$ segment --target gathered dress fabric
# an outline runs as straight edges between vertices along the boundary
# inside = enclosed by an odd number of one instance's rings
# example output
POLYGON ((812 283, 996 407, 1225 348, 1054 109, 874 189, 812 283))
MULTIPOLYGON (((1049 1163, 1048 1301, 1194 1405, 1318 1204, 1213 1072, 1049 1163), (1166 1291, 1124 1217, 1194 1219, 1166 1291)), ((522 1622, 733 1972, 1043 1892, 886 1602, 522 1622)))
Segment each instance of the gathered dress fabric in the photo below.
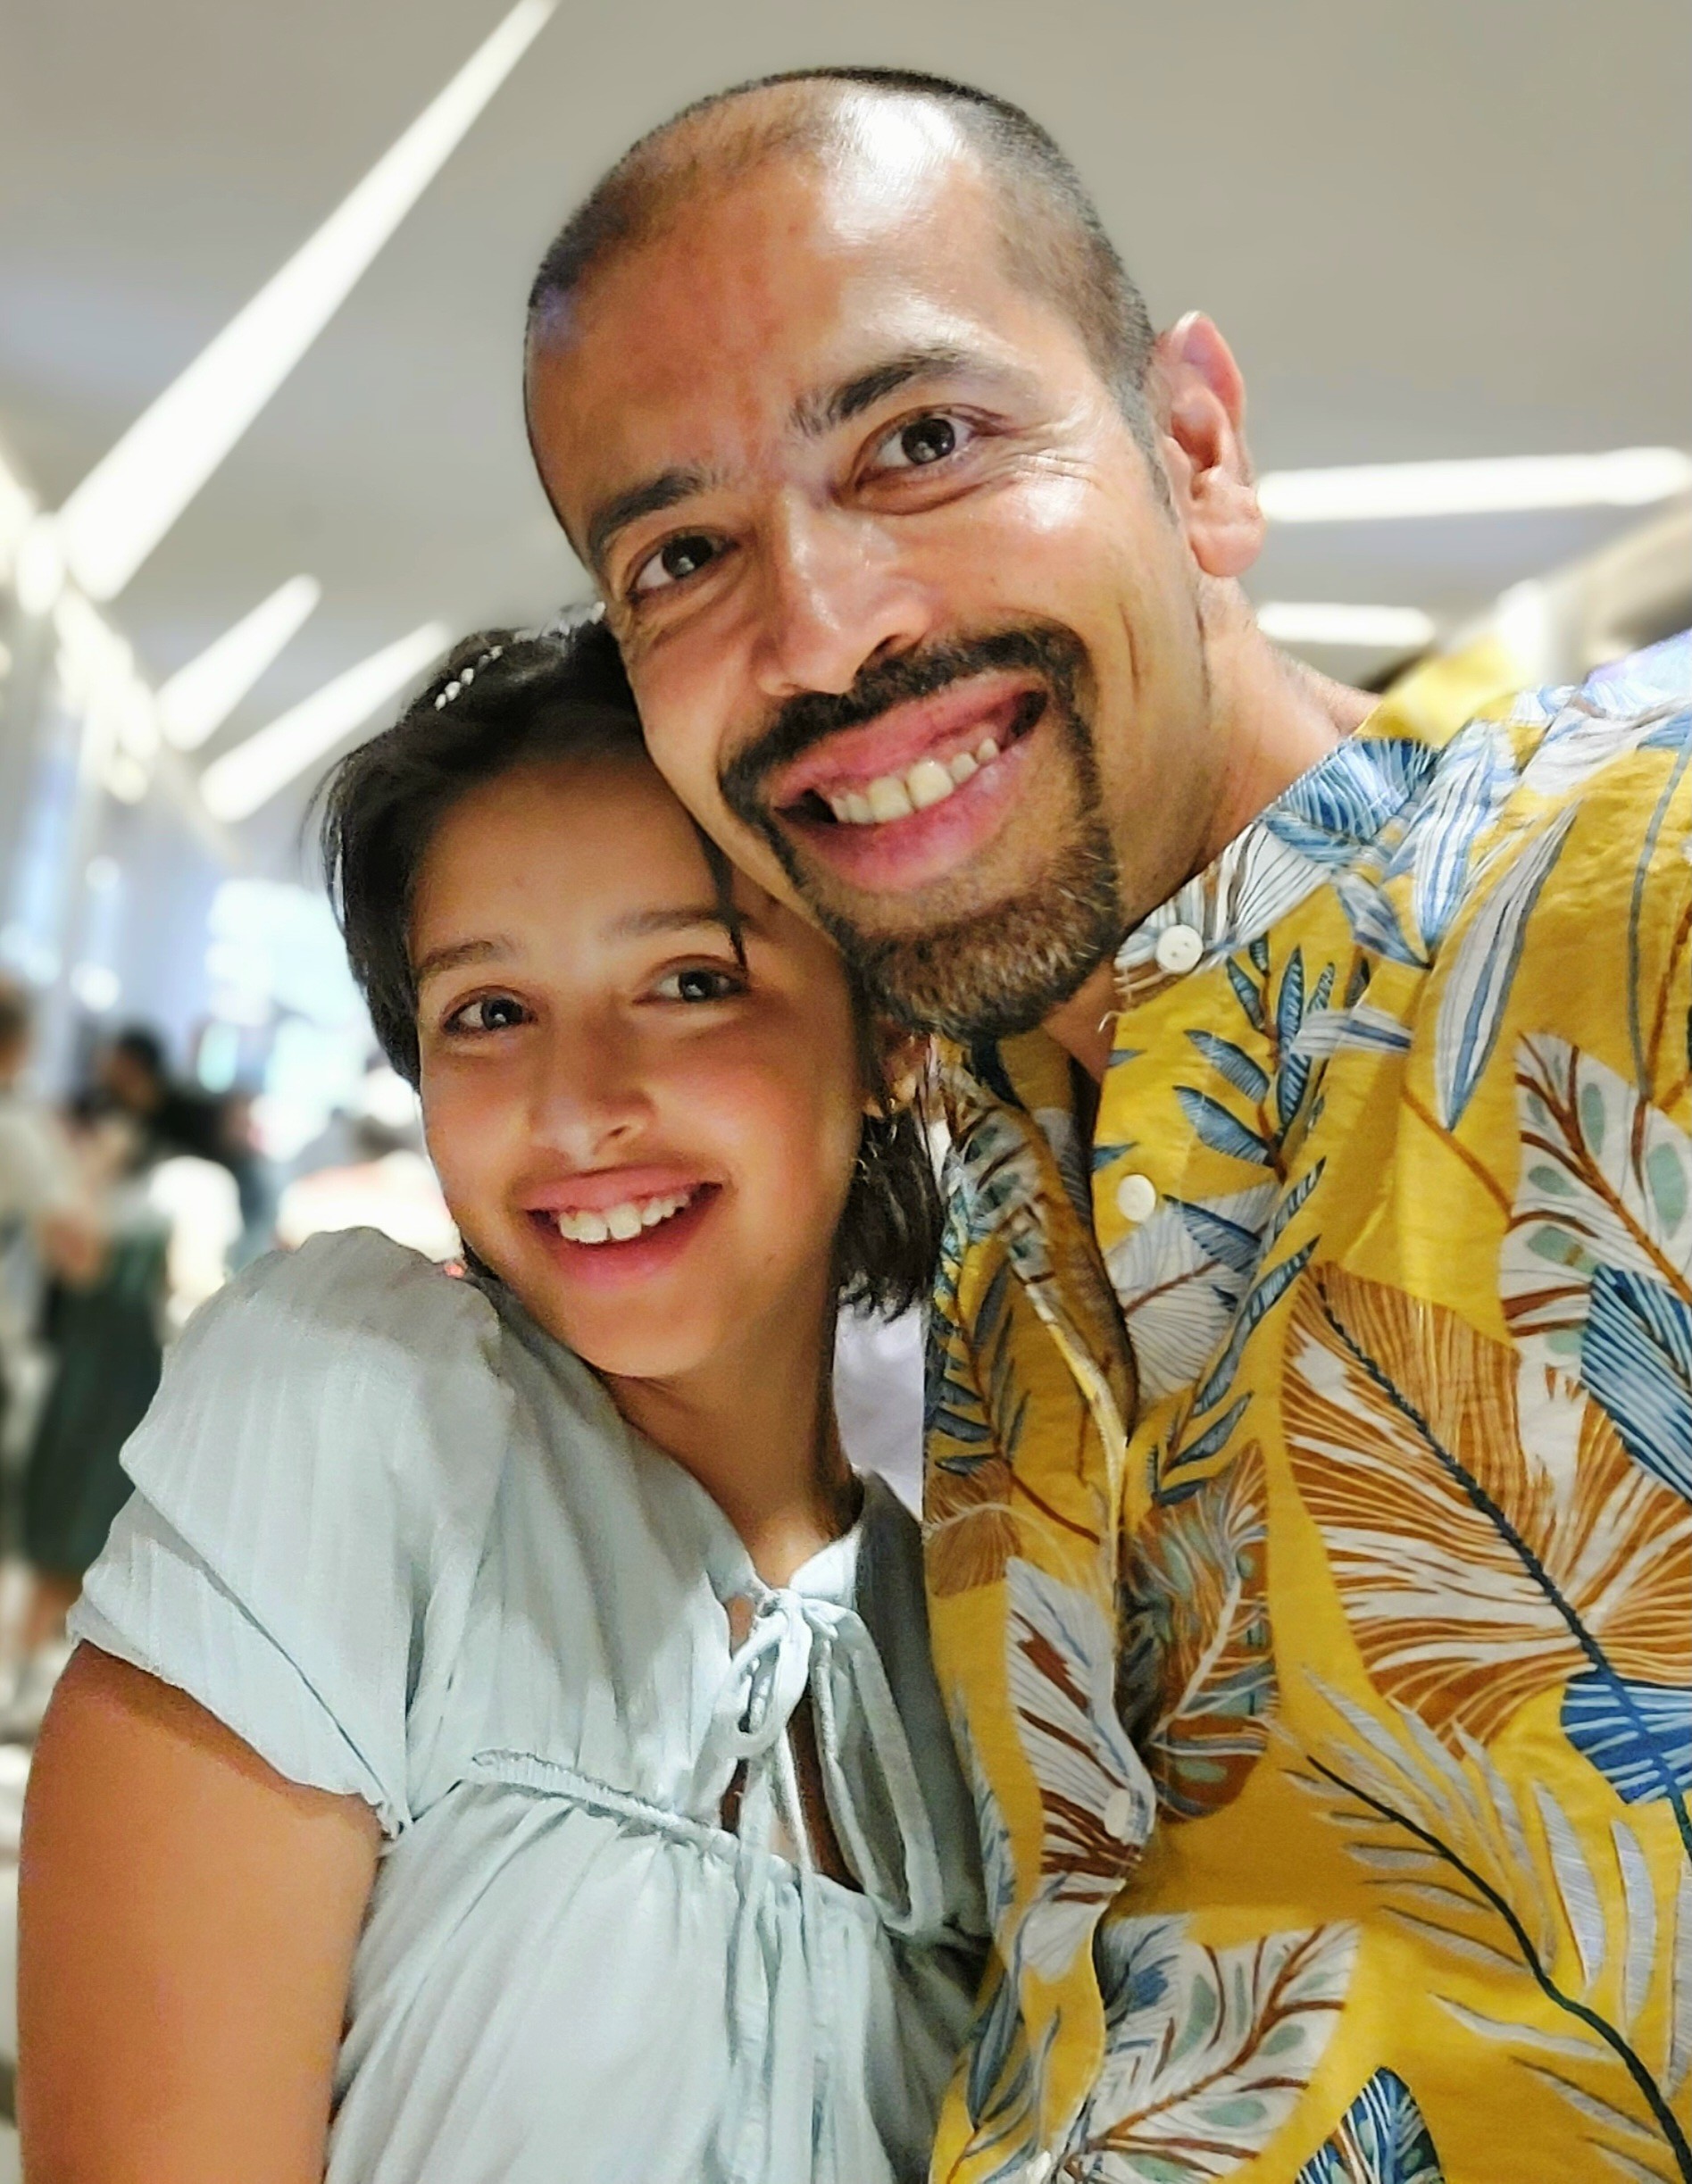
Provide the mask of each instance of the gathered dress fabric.
POLYGON ((777 1589, 762 1584, 728 1521, 688 1473, 629 1429, 591 1373, 496 1286, 455 1280, 371 1231, 329 1236, 248 1270, 196 1317, 172 1355, 156 1405, 124 1454, 135 1488, 73 1615, 73 1634, 188 1691, 288 1779, 366 1799, 384 1830, 375 1887, 354 1965, 327 2170, 328 2184, 881 2183, 925 2176, 937 2113, 974 2005, 985 1929, 972 1813, 929 1664, 916 1524, 884 1485, 869 1480, 859 1522, 777 1589), (787 1725, 807 1702, 829 1818, 856 1889, 772 1848, 796 1782, 787 1725))

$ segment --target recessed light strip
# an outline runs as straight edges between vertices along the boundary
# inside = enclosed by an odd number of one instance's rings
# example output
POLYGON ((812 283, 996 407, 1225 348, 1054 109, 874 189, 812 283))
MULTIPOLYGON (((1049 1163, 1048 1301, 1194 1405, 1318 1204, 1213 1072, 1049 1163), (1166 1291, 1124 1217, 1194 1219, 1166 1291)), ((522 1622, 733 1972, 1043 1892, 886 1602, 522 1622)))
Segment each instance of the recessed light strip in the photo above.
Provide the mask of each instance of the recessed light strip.
POLYGON ((160 724, 166 741, 180 751, 198 749, 216 732, 313 611, 321 596, 317 579, 302 574, 288 581, 171 677, 156 694, 160 724))
POLYGON ((1410 651, 1421 649, 1432 642, 1438 631, 1433 618, 1417 607, 1313 602, 1265 602, 1256 608, 1256 621, 1263 633, 1277 644, 1410 651))
POLYGON ((446 162, 551 15, 555 0, 520 0, 477 52, 313 236, 153 404, 71 494, 56 521, 67 567, 88 595, 104 602, 120 593, 288 376, 446 162))
POLYGON ((202 800, 215 817, 233 824, 249 817, 283 788, 325 758, 340 742, 405 686, 446 648, 450 635, 444 623, 429 622, 346 671, 289 711, 212 763, 200 779, 202 800))
POLYGON ((1385 464, 1269 472, 1257 482, 1260 504, 1271 522, 1285 524, 1375 521, 1523 512, 1595 506, 1645 506, 1692 491, 1692 456, 1679 448, 1648 446, 1593 454, 1495 458, 1385 464))

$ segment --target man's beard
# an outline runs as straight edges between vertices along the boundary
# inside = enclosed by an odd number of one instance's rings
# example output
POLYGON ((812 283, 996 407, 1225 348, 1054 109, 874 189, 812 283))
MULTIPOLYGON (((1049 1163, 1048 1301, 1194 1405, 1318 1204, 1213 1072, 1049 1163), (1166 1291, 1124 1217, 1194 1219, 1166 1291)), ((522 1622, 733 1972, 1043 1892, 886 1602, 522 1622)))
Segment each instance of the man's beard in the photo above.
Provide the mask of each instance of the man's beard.
POLYGON ((1079 640, 1058 625, 1032 624, 894 657, 866 669, 846 694, 804 693, 782 705, 765 734, 730 761, 721 778, 721 793, 729 809, 769 843, 794 886, 879 1005, 905 1023, 967 1043, 1029 1030, 1070 997, 1118 946, 1126 924, 1113 842, 1104 820, 1096 751, 1076 694, 1087 657, 1079 640), (1047 691, 1046 715, 1068 747, 1078 799, 1074 824, 1033 888, 965 917, 907 934, 865 931, 821 896, 763 792, 770 776, 827 738, 974 676, 1019 671, 1037 672, 1047 691))

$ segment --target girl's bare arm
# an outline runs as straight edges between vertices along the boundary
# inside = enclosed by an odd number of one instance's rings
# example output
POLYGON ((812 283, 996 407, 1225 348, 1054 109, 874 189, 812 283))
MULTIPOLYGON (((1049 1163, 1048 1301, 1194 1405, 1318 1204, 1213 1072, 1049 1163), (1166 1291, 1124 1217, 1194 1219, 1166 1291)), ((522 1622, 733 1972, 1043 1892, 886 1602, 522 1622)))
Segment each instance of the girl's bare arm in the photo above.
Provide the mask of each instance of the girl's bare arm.
POLYGON ((293 1785, 186 1694, 85 1645, 75 1653, 51 1705, 31 1771, 21 1855, 19 2121, 30 2184, 319 2184, 323 2172, 333 2067, 342 2030, 352 1958, 374 1875, 379 1825, 363 1801, 293 1785))

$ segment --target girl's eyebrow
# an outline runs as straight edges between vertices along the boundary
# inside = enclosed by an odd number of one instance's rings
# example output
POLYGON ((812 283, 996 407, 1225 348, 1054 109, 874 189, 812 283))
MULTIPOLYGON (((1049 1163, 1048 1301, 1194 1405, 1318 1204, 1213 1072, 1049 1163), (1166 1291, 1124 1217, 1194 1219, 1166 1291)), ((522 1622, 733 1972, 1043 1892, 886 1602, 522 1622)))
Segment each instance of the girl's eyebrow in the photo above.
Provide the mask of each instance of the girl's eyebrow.
POLYGON ((496 936, 449 944, 429 952, 413 969, 413 984, 420 988, 433 976, 471 963, 489 961, 509 956, 513 953, 512 942, 504 937, 496 936))
POLYGON ((721 906, 713 903, 706 904, 657 907, 630 913, 616 920, 605 929, 608 938, 637 938, 707 929, 721 935, 728 928, 721 906))

